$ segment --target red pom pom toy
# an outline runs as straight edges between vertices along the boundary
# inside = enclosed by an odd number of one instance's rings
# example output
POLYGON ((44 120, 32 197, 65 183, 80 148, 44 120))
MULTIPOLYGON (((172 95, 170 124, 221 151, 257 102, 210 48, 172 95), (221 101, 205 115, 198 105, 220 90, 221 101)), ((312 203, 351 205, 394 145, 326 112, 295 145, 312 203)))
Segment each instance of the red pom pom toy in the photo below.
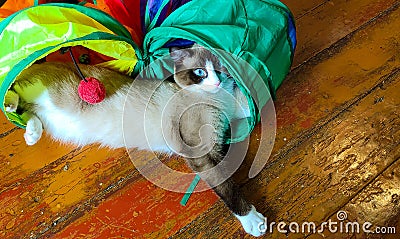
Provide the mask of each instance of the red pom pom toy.
POLYGON ((78 94, 81 99, 86 102, 90 104, 96 104, 102 102, 105 98, 106 94, 106 90, 103 84, 97 79, 93 77, 84 77, 84 76, 77 63, 73 55, 72 51, 70 47, 66 48, 69 52, 73 62, 79 74, 82 79, 78 87, 78 94))
POLYGON ((100 81, 93 77, 86 77, 85 80, 81 81, 78 87, 78 93, 81 99, 86 102, 90 104, 94 104, 99 103, 104 100, 104 99, 106 95, 106 91, 104 86, 100 81))

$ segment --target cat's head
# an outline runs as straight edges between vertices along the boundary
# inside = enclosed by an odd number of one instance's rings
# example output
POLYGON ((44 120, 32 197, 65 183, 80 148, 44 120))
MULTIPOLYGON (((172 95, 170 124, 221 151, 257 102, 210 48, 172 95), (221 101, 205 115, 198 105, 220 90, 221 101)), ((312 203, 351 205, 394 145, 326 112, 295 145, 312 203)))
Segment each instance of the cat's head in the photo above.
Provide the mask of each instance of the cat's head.
POLYGON ((193 47, 183 49, 174 47, 170 49, 170 55, 174 62, 174 81, 182 88, 194 91, 204 91, 212 93, 217 92, 228 83, 223 80, 229 78, 230 78, 228 71, 221 63, 216 56, 206 49, 195 44, 193 47))

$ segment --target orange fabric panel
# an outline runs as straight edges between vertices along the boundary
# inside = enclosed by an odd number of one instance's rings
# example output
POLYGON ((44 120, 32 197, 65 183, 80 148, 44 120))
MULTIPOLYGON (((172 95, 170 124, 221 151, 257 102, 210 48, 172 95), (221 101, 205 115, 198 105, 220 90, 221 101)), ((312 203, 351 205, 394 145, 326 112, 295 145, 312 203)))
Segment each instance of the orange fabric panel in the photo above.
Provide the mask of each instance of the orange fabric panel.
POLYGON ((7 0, 4 4, 0 9, 0 16, 1 18, 5 18, 10 15, 20 10, 34 5, 34 1, 32 0, 22 0, 24 1, 18 0, 7 0))

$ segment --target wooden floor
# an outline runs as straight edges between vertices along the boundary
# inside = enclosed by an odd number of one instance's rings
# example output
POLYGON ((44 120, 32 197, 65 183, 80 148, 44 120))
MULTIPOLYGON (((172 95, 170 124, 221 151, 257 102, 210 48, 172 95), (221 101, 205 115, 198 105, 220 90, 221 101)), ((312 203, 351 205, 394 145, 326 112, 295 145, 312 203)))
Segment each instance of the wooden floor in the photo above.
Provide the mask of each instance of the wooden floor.
MULTIPOLYGON (((400 2, 396 0, 283 0, 292 10, 297 21, 298 46, 292 71, 277 93, 276 107, 277 121, 277 133, 275 146, 268 164, 258 176, 250 180, 246 178, 248 166, 257 151, 257 138, 262 133, 259 126, 252 134, 250 148, 243 167, 235 176, 249 200, 272 222, 313 222, 320 224, 330 219, 337 221, 337 211, 347 212, 347 221, 360 223, 369 222, 375 226, 396 227, 397 233, 392 235, 357 233, 329 233, 327 229, 321 233, 279 233, 276 229, 264 238, 400 238, 400 52, 400 2)), ((185 208, 179 204, 182 194, 169 192, 159 188, 144 179, 134 168, 124 150, 114 150, 100 149, 95 145, 83 148, 61 145, 46 137, 36 145, 28 148, 23 141, 23 130, 17 128, 0 115, 0 238, 219 238, 252 238, 244 234, 240 225, 214 193, 210 191, 193 194, 185 208)), ((186 168, 181 158, 171 158, 168 163, 177 168, 186 168)), ((148 153, 138 152, 136 157, 145 157, 148 153)))

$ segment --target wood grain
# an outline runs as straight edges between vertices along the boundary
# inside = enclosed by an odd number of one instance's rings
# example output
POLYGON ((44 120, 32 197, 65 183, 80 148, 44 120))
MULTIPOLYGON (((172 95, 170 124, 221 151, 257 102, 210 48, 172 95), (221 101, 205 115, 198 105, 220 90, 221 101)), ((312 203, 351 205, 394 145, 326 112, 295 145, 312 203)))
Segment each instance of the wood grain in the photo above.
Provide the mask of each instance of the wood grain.
MULTIPOLYGON (((8 122, 3 114, 1 114, 0 119, 0 132, 3 132, 0 134, 0 138, 5 137, 8 132, 16 127, 16 126, 13 125, 9 122, 8 122)), ((0 144, 0 148, 2 145, 4 144, 0 144)))
MULTIPOLYGON (((278 92, 276 104, 278 127, 277 139, 270 164, 258 177, 248 182, 246 167, 250 165, 259 145, 257 141, 262 133, 259 126, 252 135, 250 149, 244 166, 236 178, 243 183, 246 193, 253 202, 274 219, 319 220, 327 219, 340 209, 348 211, 350 216, 359 220, 370 220, 369 215, 379 218, 379 214, 386 208, 396 215, 398 207, 389 202, 389 197, 396 194, 398 186, 395 156, 399 145, 382 145, 387 139, 372 133, 369 141, 362 145, 362 132, 371 120, 382 126, 382 135, 394 139, 399 136, 387 129, 396 130, 394 115, 386 113, 391 102, 398 93, 394 87, 398 81, 396 69, 399 65, 398 1, 346 0, 314 0, 303 2, 292 0, 284 0, 294 13, 297 22, 298 44, 293 71, 278 92), (370 150, 374 147, 387 152, 369 169, 366 165, 374 159, 344 158, 355 150, 370 150), (353 122, 360 113, 371 118, 359 126, 353 122), (324 161, 314 151, 319 142, 328 146, 318 146, 327 157, 324 161), (360 140, 352 144, 344 139, 352 137, 360 140), (370 203, 379 199, 379 211, 370 203), (342 132, 352 127, 353 131, 346 135, 342 132), (345 165, 356 168, 352 171, 346 171, 345 165), (330 200, 335 195, 339 195, 338 200, 330 200), (326 183, 341 182, 331 185, 327 188, 326 183), (329 159, 335 152, 338 156, 329 159), (385 127, 381 123, 382 116, 385 127)), ((26 147, 23 142, 23 132, 0 116, 0 177, 0 238, 50 237, 55 238, 134 238, 138 237, 155 238, 236 238, 245 236, 240 226, 212 191, 194 194, 187 207, 180 207, 181 194, 173 193, 155 187, 141 177, 135 170, 124 150, 114 150, 99 149, 96 145, 80 148, 52 142, 47 136, 35 147, 26 147)), ((180 170, 188 170, 180 158, 172 158, 166 163, 180 170)), ((137 157, 150 157, 148 153, 138 152, 137 157)), ((387 222, 380 217, 377 224, 387 222)), ((278 237, 283 235, 273 233, 272 237, 278 237)), ((316 235, 296 235, 300 237, 316 235)))
MULTIPOLYGON (((307 92, 303 96, 308 94, 312 102, 310 108, 317 104, 323 106, 324 94, 335 94, 334 100, 342 101, 330 113, 328 117, 319 119, 310 130, 304 131, 278 152, 274 157, 276 161, 268 167, 256 178, 245 184, 243 188, 261 210, 273 220, 297 221, 314 221, 321 222, 345 205, 358 194, 399 157, 399 116, 398 112, 399 98, 399 49, 395 39, 400 39, 399 33, 395 30, 400 23, 399 18, 400 10, 394 8, 388 15, 380 18, 341 43, 309 65, 304 65, 302 70, 297 73, 298 84, 292 84, 296 89, 285 88, 292 93, 284 100, 293 106, 297 106, 292 102, 297 102, 299 108, 306 106, 296 93, 307 92), (374 56, 368 58, 362 53, 374 56), (354 97, 346 100, 350 96, 354 97)), ((223 204, 218 203, 208 212, 202 215, 175 236, 177 238, 235 238, 241 233, 240 225, 224 208, 223 204)), ((390 215, 395 218, 400 212, 393 210, 390 215)), ((270 238, 281 238, 282 234, 275 233, 270 238)), ((284 118, 291 114, 286 111, 281 111, 284 118)), ((286 125, 297 124, 300 120, 296 119, 286 125)), ((306 235, 291 235, 291 238, 301 238, 306 235)), ((278 90, 278 94, 287 86, 286 84, 278 90)), ((330 106, 335 105, 334 101, 325 104, 330 106)), ((279 119, 280 109, 277 107, 277 115, 279 119)), ((298 116, 299 111, 292 115, 298 116)), ((278 98, 278 103, 284 101, 278 98)), ((315 115, 310 112, 310 118, 315 115)), ((278 129, 278 135, 283 131, 278 129)), ((320 113, 326 109, 321 108, 320 113)))
MULTIPOLYGON (((296 21, 296 26, 298 34, 298 45, 293 65, 295 68, 321 51, 327 48, 339 40, 350 34, 356 29, 367 23, 382 12, 399 2, 395 0, 384 1, 386 0, 353 0, 349 1, 343 0, 334 0, 321 3, 315 2, 314 9, 306 11, 306 15, 295 15, 296 21)), ((285 0, 284 2, 292 9, 296 9, 302 6, 303 2, 285 0)))

